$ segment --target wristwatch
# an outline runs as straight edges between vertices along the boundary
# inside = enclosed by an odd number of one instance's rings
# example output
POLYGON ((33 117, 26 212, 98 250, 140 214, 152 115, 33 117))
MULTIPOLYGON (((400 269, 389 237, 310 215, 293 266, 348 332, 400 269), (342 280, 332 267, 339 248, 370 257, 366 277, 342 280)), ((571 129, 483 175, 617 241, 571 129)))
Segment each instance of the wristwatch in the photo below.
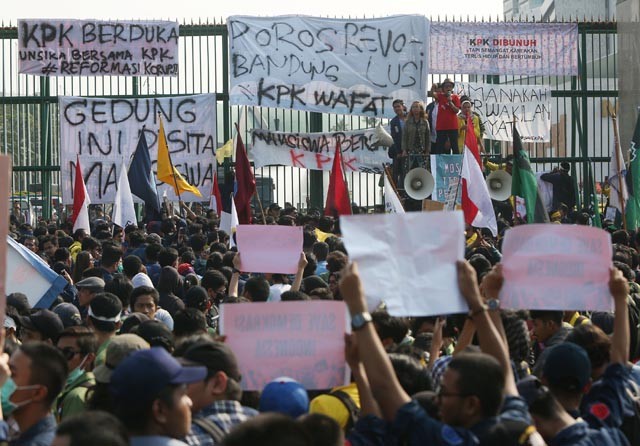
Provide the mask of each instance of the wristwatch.
POLYGON ((352 331, 356 331, 364 327, 368 323, 372 322, 372 315, 368 312, 355 313, 357 314, 352 315, 351 319, 351 323, 352 331))
POLYGON ((496 310, 500 310, 500 301, 501 300, 493 298, 495 299, 491 299, 487 300, 486 305, 487 303, 488 310, 492 311, 496 310))

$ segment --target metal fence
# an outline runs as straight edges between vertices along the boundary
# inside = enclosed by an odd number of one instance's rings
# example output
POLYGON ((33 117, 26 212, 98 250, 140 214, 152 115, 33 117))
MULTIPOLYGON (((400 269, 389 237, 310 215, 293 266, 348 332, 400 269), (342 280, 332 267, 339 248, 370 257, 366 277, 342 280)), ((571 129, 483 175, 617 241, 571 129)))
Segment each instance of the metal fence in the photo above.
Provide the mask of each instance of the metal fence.
MULTIPOLYGON (((13 163, 12 193, 37 215, 51 216, 52 209, 60 212, 60 145, 58 96, 150 97, 206 93, 215 93, 218 101, 218 147, 231 136, 232 123, 238 120, 240 108, 229 106, 227 29, 223 23, 191 24, 180 25, 180 74, 174 78, 136 77, 40 77, 18 73, 17 29, 13 27, 0 27, 0 152, 11 155, 13 163)), ((562 161, 571 161, 577 190, 585 202, 594 189, 589 175, 601 182, 607 174, 612 133, 608 110, 617 108, 618 85, 616 65, 616 24, 609 22, 579 22, 579 49, 580 75, 573 77, 453 76, 445 73, 429 74, 430 81, 437 82, 447 77, 462 81, 517 84, 548 84, 552 86, 552 142, 530 144, 529 148, 534 168, 540 171, 550 170, 562 161)), ((300 208, 315 207, 322 208, 328 181, 328 173, 281 166, 272 166, 255 170, 260 194, 267 202, 290 203, 300 208)), ((250 107, 252 113, 244 113, 245 141, 250 141, 249 132, 254 128, 265 126, 275 130, 314 132, 372 127, 376 122, 370 118, 340 115, 311 113, 281 109, 250 107)), ((347 178, 354 203, 369 208, 382 203, 382 192, 376 174, 352 173, 347 178)), ((498 160, 510 150, 509 144, 486 141, 485 145, 498 160)), ((220 178, 224 178, 224 167, 219 167, 220 178)))

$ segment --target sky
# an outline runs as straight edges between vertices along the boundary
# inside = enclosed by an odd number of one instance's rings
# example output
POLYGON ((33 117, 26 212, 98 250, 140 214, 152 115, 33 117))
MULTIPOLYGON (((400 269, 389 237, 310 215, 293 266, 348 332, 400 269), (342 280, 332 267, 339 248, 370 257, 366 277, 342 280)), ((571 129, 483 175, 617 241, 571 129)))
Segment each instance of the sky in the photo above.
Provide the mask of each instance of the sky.
POLYGON ((0 19, 6 24, 10 21, 13 25, 20 18, 131 19, 174 19, 191 21, 220 19, 239 14, 269 16, 284 14, 301 14, 319 16, 360 18, 373 16, 378 17, 399 14, 421 14, 434 19, 446 16, 466 19, 467 16, 495 20, 503 11, 503 0, 414 0, 410 1, 386 0, 322 0, 318 1, 250 0, 233 1, 225 0, 105 0, 96 1, 86 0, 66 0, 59 2, 48 0, 24 0, 20 1, 4 0, 1 8, 0 19))

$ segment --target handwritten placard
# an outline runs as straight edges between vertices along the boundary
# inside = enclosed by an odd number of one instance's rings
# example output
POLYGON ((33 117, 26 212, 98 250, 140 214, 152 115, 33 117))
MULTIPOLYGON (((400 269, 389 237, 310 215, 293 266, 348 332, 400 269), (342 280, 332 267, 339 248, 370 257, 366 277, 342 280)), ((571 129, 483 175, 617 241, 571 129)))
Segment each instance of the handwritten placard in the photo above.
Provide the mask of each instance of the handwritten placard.
POLYGON ((57 19, 29 19, 18 21, 18 42, 19 72, 44 76, 102 76, 106 75, 129 76, 178 76, 178 47, 179 27, 178 22, 164 21, 114 21, 57 19))
POLYGON ((257 129, 252 132, 252 153, 256 168, 271 165, 287 165, 307 169, 331 171, 336 146, 339 142, 342 152, 344 171, 372 173, 382 173, 382 164, 390 162, 385 146, 381 147, 377 143, 376 129, 368 129, 346 132, 316 133, 297 133, 275 132, 263 129, 257 129))
MULTIPOLYGON (((8 215, 3 213, 3 217, 0 218, 0 323, 4 320, 6 304, 6 299, 7 259, 7 241, 9 219, 8 215)), ((4 155, 0 155, 0 200, 5 209, 9 206, 11 171, 11 157, 4 155)))
POLYGON ((230 103, 236 105, 254 105, 341 114, 394 117, 392 100, 402 99, 409 104, 413 99, 426 97, 429 23, 425 16, 405 15, 370 19, 335 19, 299 16, 260 17, 234 16, 228 18, 229 48, 230 103))
MULTIPOLYGON (((110 203, 114 202, 122 160, 129 161, 137 146, 140 132, 144 132, 149 149, 154 171, 157 160, 157 142, 160 116, 162 120, 173 164, 188 182, 199 189, 203 197, 208 197, 211 191, 216 164, 215 151, 217 147, 216 132, 216 97, 212 94, 155 98, 122 98, 114 99, 94 97, 63 97, 59 98, 60 108, 61 157, 61 185, 64 205, 73 203, 73 189, 76 155, 79 155, 87 190, 93 204, 110 203)), ((172 187, 163 183, 158 183, 159 196, 166 190, 169 199, 177 199, 172 187)), ((188 202, 202 200, 191 193, 182 193, 182 200, 188 202)))
POLYGON ((281 273, 290 274, 295 274, 303 245, 303 232, 301 226, 257 225, 238 225, 236 232, 238 251, 241 255, 242 271, 249 272, 281 273))
POLYGON ((530 224, 515 227, 507 231, 503 244, 503 259, 504 283, 500 296, 503 307, 513 309, 611 311, 613 302, 608 287, 612 254, 610 235, 604 230, 590 227, 569 225, 530 224))
POLYGON ((494 84, 458 82, 455 86, 455 92, 460 95, 468 95, 485 128, 484 138, 503 141, 513 141, 512 129, 514 118, 518 124, 521 140, 525 142, 549 142, 551 135, 551 89, 549 85, 502 85, 494 84))
POLYGON ((222 304, 221 309, 220 333, 226 337, 226 342, 236 354, 242 375, 242 385, 244 390, 260 390, 270 381, 282 375, 295 379, 307 389, 325 389, 346 384, 347 380, 347 372, 344 354, 344 334, 347 328, 347 319, 346 308, 343 302, 317 301, 299 302, 257 303, 243 304, 222 304))
POLYGON ((464 221, 462 212, 412 212, 401 214, 363 215, 344 216, 339 219, 345 246, 351 259, 358 262, 369 310, 373 311, 382 301, 386 302, 389 313, 394 316, 428 316, 467 312, 468 308, 458 289, 456 261, 464 258, 464 221), (395 255, 386 255, 392 251, 395 255))

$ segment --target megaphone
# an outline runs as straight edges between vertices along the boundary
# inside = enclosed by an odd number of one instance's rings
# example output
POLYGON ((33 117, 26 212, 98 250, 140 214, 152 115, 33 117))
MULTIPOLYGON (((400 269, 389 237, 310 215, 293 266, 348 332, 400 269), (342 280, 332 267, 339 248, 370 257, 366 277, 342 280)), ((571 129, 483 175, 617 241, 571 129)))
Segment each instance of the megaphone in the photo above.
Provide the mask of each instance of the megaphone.
POLYGON ((380 122, 376 127, 375 132, 375 142, 379 145, 385 147, 389 147, 393 145, 393 139, 391 136, 382 125, 380 122))
POLYGON ((500 201, 507 200, 511 195, 512 176, 503 170, 495 170, 486 178, 486 182, 490 196, 493 200, 500 201))
POLYGON ((404 180, 404 187, 405 191, 410 198, 417 200, 421 200, 425 199, 432 194, 435 184, 433 177, 429 171, 423 168, 414 168, 407 173, 404 180))

